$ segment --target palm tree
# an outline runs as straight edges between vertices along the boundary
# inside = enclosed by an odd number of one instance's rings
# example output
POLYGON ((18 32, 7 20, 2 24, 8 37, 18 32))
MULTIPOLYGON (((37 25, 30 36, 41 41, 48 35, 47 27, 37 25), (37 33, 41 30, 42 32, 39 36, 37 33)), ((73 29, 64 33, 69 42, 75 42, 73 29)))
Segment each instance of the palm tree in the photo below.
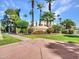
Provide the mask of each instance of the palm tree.
POLYGON ((75 24, 71 19, 67 19, 62 22, 60 23, 65 26, 66 29, 71 29, 73 25, 74 27, 75 25, 75 24))
POLYGON ((17 13, 18 17, 20 17, 19 12, 20 14, 20 9, 16 9, 15 12, 17 13))
POLYGON ((20 9, 7 9, 5 12, 5 14, 7 14, 9 19, 11 20, 9 21, 12 21, 14 25, 14 31, 16 34, 16 26, 15 22, 19 19, 20 19, 19 13, 20 11, 20 9))
POLYGON ((49 22, 54 20, 54 14, 53 14, 50 12, 44 12, 44 14, 42 16, 42 20, 47 21, 47 26, 48 28, 48 24, 49 22))
POLYGON ((41 21, 42 11, 43 5, 44 4, 40 3, 38 4, 37 5, 38 9, 40 9, 40 18, 39 25, 41 25, 41 21))
POLYGON ((22 15, 26 18, 27 16, 27 14, 22 15))
POLYGON ((49 10, 51 13, 51 3, 55 0, 44 0, 48 2, 47 3, 49 4, 49 10))

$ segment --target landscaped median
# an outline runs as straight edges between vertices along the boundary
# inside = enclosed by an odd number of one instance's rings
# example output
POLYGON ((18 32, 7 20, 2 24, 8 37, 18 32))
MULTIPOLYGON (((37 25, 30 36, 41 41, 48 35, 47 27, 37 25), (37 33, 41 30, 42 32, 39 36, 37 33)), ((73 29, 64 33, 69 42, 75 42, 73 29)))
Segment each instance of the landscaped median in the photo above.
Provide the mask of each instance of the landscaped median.
POLYGON ((21 40, 10 36, 7 34, 2 34, 3 39, 0 40, 0 46, 3 45, 4 45, 17 42, 21 41, 21 40))
POLYGON ((50 40, 54 40, 63 41, 71 43, 79 43, 79 35, 67 34, 66 35, 60 34, 62 35, 58 34, 46 34, 44 35, 27 35, 26 37, 33 39, 40 38, 49 39, 50 40))

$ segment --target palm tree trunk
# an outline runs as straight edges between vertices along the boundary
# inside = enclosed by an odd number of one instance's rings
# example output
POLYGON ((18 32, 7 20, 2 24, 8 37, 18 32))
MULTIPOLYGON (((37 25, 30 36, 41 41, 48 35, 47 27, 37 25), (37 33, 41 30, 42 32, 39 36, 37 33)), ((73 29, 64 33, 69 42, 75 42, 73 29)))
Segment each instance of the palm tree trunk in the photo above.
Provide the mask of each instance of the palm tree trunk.
POLYGON ((50 22, 50 27, 51 25, 51 20, 50 22))
POLYGON ((41 19, 42 13, 42 9, 40 7, 40 20, 39 25, 41 25, 41 19))
POLYGON ((34 26, 34 10, 32 8, 32 26, 34 26))
POLYGON ((48 17, 47 19, 47 28, 48 26, 48 17))
POLYGON ((34 26, 34 0, 32 0, 32 25, 30 26, 34 26))
POLYGON ((49 2, 49 10, 51 13, 51 2, 49 2))

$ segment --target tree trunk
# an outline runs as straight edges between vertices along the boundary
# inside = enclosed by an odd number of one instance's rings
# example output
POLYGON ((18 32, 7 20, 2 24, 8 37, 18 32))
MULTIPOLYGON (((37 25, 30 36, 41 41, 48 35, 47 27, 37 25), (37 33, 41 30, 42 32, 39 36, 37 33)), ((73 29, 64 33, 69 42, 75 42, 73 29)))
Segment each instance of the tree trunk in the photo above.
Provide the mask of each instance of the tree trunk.
POLYGON ((41 19, 42 13, 42 9, 40 7, 40 18, 39 25, 41 25, 41 19))
POLYGON ((16 33, 16 24, 14 22, 14 29, 13 33, 16 33))
POLYGON ((48 26, 48 18, 47 20, 47 28, 48 26))
POLYGON ((31 26, 34 26, 34 0, 32 0, 32 22, 31 26))
POLYGON ((49 10, 51 13, 51 2, 49 2, 49 10))
POLYGON ((50 22, 50 27, 51 25, 51 20, 50 22))

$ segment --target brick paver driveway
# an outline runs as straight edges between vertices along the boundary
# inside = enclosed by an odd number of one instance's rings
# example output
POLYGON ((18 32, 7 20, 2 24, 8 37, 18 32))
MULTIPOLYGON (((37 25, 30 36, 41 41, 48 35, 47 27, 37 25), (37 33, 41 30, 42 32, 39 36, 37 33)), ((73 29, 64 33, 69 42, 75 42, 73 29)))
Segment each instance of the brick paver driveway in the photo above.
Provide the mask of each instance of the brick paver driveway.
POLYGON ((21 42, 9 45, 3 46, 0 47, 0 59, 79 59, 79 45, 77 44, 73 44, 60 42, 50 41, 39 39, 37 40, 26 40, 25 42, 25 40, 21 42))

